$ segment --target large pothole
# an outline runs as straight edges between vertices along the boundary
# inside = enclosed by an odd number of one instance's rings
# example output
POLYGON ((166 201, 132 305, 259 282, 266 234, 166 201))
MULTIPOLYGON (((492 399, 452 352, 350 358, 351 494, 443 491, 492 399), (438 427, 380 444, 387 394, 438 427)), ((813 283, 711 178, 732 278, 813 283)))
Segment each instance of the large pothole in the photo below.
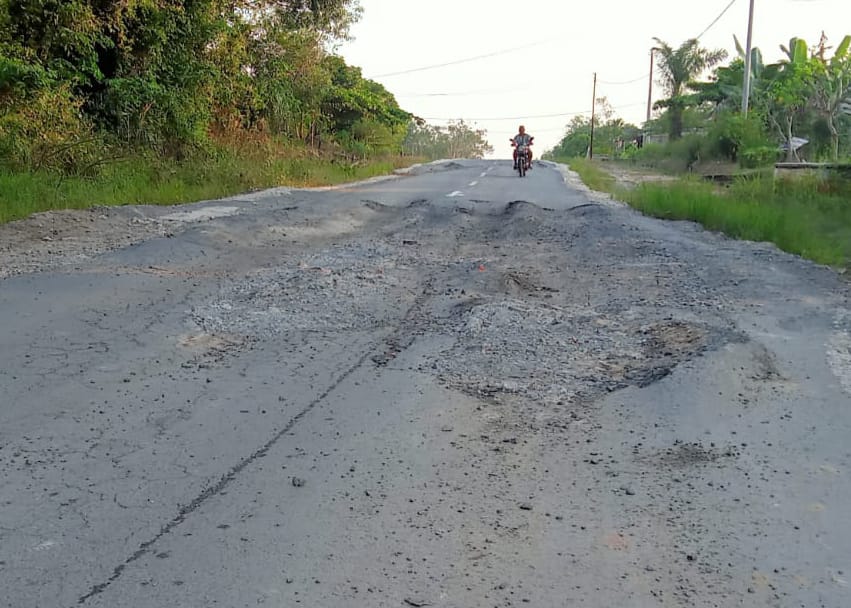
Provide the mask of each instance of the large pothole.
POLYGON ((520 395, 543 406, 575 401, 632 385, 645 386, 666 376, 674 367, 707 348, 710 343, 711 328, 683 321, 638 322, 607 316, 591 309, 568 308, 514 299, 472 303, 460 308, 452 329, 457 338, 454 344, 440 353, 429 365, 445 383, 465 392, 480 396, 491 396, 501 393, 520 395))

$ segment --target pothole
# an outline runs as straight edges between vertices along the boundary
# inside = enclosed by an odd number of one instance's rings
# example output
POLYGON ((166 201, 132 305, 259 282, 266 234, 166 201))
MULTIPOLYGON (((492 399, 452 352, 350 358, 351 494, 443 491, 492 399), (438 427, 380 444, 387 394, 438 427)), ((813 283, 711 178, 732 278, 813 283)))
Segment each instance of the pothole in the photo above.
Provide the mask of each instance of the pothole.
MULTIPOLYGON (((681 321, 666 321, 655 324, 639 325, 587 309, 567 308, 517 299, 486 301, 478 299, 456 305, 450 318, 457 339, 454 345, 440 353, 430 365, 448 385, 476 396, 517 395, 544 406, 567 401, 576 402, 628 386, 647 386, 664 378, 679 364, 705 349, 708 343, 709 329, 681 321)), ((531 287, 509 281, 518 291, 531 287)))

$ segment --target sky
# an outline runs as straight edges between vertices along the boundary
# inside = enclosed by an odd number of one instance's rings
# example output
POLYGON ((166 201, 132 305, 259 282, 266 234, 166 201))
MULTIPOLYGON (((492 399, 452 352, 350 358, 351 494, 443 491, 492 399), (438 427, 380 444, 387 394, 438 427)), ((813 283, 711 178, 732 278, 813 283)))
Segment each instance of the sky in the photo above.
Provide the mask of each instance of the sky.
MULTIPOLYGON (((364 77, 380 82, 394 95, 402 108, 439 126, 460 118, 486 132, 496 158, 509 158, 512 152, 508 141, 522 123, 534 137, 536 157, 559 142, 571 117, 579 113, 590 117, 593 95, 593 76, 597 73, 597 97, 606 96, 618 116, 637 125, 646 120, 650 51, 655 36, 676 47, 686 39, 699 36, 704 47, 725 49, 735 58, 734 34, 745 44, 750 0, 593 0, 582 2, 563 0, 535 0, 519 3, 502 0, 359 0, 364 14, 351 31, 353 38, 336 49, 349 64, 361 67, 364 77)), ((780 45, 797 36, 815 45, 823 30, 834 45, 851 32, 851 0, 755 0, 753 41, 769 63, 781 57, 780 45)), ((653 83, 653 100, 664 97, 658 84, 653 83)))

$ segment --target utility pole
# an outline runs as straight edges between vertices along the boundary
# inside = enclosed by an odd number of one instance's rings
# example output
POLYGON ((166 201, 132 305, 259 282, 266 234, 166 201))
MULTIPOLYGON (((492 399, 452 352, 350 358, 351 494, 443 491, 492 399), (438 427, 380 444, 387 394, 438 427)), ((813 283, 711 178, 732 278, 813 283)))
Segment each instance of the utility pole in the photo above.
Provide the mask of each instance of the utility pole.
POLYGON ((755 0, 750 0, 749 19, 747 35, 743 90, 742 107, 742 112, 743 116, 747 117, 749 106, 749 100, 751 83, 752 59, 752 40, 754 13, 754 8, 755 0))
POLYGON ((649 123, 651 119, 652 99, 653 80, 654 62, 654 54, 655 50, 655 47, 650 49, 650 65, 649 80, 646 117, 646 123, 649 123))
POLYGON ((588 159, 593 159, 594 132, 595 120, 596 96, 597 73, 595 71, 593 79, 592 109, 591 123, 590 128, 590 142, 588 154, 588 159))
POLYGON ((661 49, 657 47, 651 47, 650 52, 650 68, 648 88, 648 96, 647 103, 646 120, 642 137, 642 146, 647 143, 648 126, 652 116, 651 112, 652 110, 652 102, 653 80, 654 66, 655 52, 661 49))

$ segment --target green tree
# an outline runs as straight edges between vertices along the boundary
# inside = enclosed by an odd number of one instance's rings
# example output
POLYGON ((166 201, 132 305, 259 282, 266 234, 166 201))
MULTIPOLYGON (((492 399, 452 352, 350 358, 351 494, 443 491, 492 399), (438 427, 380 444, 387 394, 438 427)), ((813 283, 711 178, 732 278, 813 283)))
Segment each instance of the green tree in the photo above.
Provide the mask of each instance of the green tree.
POLYGON ((814 105, 826 124, 830 134, 831 142, 831 156, 834 161, 838 160, 840 147, 840 134, 838 122, 841 116, 849 111, 849 103, 851 103, 851 37, 846 35, 829 60, 825 57, 826 45, 826 37, 822 38, 813 58, 818 60, 815 67, 814 98, 814 105))
POLYGON ((494 151, 486 138, 486 131, 472 127, 462 120, 453 121, 445 127, 429 125, 418 119, 414 119, 408 125, 403 148, 407 153, 417 156, 423 156, 430 159, 455 158, 481 158, 494 151))
MULTIPOLYGON (((609 103, 606 97, 602 97, 597 100, 599 111, 595 119, 595 127, 594 142, 595 152, 602 154, 617 154, 624 149, 635 139, 640 136, 641 131, 637 126, 630 124, 615 116, 614 110, 609 103)), ((591 119, 580 115, 572 118, 570 123, 566 127, 564 136, 556 146, 548 152, 546 156, 565 158, 572 158, 586 155, 591 142, 591 119)))
POLYGON ((796 126, 804 117, 805 110, 811 108, 816 90, 816 81, 820 70, 820 66, 817 59, 810 57, 806 43, 800 39, 793 39, 788 47, 781 47, 788 56, 780 62, 769 66, 770 80, 763 103, 766 116, 785 143, 787 161, 799 160, 793 141, 796 131, 796 126))
POLYGON ((659 83, 663 86, 668 97, 656 103, 656 108, 666 108, 670 117, 669 135, 672 140, 681 138, 683 130, 683 113, 686 107, 694 102, 694 98, 688 95, 693 86, 692 82, 706 70, 718 64, 728 55, 723 49, 709 50, 701 47, 697 39, 689 39, 676 48, 657 38, 653 38, 657 44, 657 51, 659 59, 659 83))
POLYGON ((400 134, 404 133, 404 127, 412 118, 410 114, 399 107, 394 96, 379 83, 363 78, 360 68, 347 65, 341 57, 332 55, 324 58, 323 64, 330 76, 330 83, 322 101, 323 113, 328 121, 331 133, 344 133, 352 137, 354 125, 371 122, 389 127, 393 129, 398 128, 400 134))
POLYGON ((0 0, 0 154, 5 159, 28 159, 30 166, 43 164, 35 160, 60 156, 38 150, 46 145, 63 151, 63 168, 76 162, 67 151, 94 137, 102 139, 102 145, 156 152, 175 157, 207 148, 211 141, 237 141, 229 136, 244 130, 296 139, 316 145, 331 138, 369 151, 399 150, 411 117, 382 85, 363 78, 359 69, 331 54, 335 44, 345 38, 362 11, 357 0, 0 0))

